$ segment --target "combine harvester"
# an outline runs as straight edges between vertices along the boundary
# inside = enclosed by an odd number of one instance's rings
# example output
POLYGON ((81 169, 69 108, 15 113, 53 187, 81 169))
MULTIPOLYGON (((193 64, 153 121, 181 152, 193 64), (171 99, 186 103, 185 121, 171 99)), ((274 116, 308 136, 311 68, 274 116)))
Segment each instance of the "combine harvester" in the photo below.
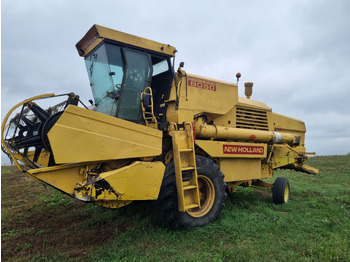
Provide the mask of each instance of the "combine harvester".
POLYGON ((94 25, 76 45, 79 55, 84 57, 93 97, 90 108, 86 107, 74 93, 62 95, 44 94, 26 100, 18 104, 8 112, 2 125, 2 148, 22 172, 37 181, 51 186, 77 199, 110 208, 118 208, 129 204, 135 200, 156 200, 156 209, 162 221, 167 225, 175 228, 203 226, 217 219, 223 209, 227 191, 233 194, 238 186, 249 186, 272 190, 274 203, 279 204, 289 202, 290 186, 287 179, 278 177, 273 184, 262 180, 272 177, 275 169, 282 168, 317 174, 318 170, 306 165, 308 157, 304 146, 306 129, 304 122, 275 113, 266 104, 251 99, 253 83, 245 83, 246 98, 238 97, 238 85, 190 74, 183 70, 183 62, 176 72, 174 66, 176 49, 170 46, 96 25, 94 25), (64 101, 44 109, 39 104, 45 100, 65 96, 64 101))

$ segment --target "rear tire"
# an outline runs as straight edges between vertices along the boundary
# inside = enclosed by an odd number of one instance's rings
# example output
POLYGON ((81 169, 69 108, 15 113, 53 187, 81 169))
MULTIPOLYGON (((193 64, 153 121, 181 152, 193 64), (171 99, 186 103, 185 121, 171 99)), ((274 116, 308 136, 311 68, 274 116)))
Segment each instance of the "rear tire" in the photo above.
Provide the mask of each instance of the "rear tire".
POLYGON ((161 220, 168 226, 177 229, 189 227, 199 227, 204 226, 214 221, 220 217, 221 210, 224 208, 224 202, 227 196, 225 191, 226 189, 226 184, 224 181, 224 176, 217 165, 210 159, 200 156, 196 156, 196 161, 198 177, 198 181, 200 192, 201 208, 192 209, 185 212, 180 212, 178 209, 178 204, 176 183, 174 162, 172 161, 167 165, 156 207, 157 212, 161 220))
POLYGON ((288 179, 282 177, 278 177, 275 181, 273 187, 273 203, 278 204, 283 204, 288 202, 289 201, 290 193, 290 185, 288 179))

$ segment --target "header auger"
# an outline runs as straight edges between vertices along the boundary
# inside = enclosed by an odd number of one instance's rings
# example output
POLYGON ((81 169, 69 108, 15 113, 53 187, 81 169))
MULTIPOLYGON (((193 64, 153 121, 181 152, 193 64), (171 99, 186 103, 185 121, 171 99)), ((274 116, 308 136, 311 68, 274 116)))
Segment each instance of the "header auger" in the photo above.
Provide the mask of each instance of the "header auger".
POLYGON ((24 100, 8 112, 2 125, 2 147, 20 170, 35 180, 51 186, 77 199, 110 208, 118 208, 129 204, 135 200, 155 200, 160 218, 167 225, 175 228, 203 226, 217 219, 223 207, 227 191, 233 194, 238 186, 249 186, 272 190, 274 204, 288 203, 290 188, 288 179, 278 177, 273 184, 262 180, 272 177, 276 168, 287 168, 316 175, 318 170, 306 165, 307 157, 305 146, 305 122, 275 113, 266 104, 251 99, 253 82, 245 82, 246 98, 238 97, 238 81, 241 74, 237 73, 237 84, 230 83, 190 74, 184 71, 183 64, 175 71, 174 64, 176 49, 171 46, 120 32, 100 26, 94 25, 76 45, 79 55, 84 58, 94 100, 92 107, 80 106, 79 96, 71 93, 62 101, 45 109, 38 103, 58 96, 47 94, 24 100))

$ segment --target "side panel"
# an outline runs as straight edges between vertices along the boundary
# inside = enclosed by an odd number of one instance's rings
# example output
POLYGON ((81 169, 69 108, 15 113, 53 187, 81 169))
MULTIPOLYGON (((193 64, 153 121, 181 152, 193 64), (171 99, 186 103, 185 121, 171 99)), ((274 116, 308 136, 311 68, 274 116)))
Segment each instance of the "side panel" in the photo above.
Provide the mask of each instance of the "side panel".
POLYGON ((266 158, 267 154, 267 145, 262 143, 247 143, 231 142, 227 142, 204 140, 196 140, 196 144, 209 154, 211 157, 220 158, 219 164, 221 170, 225 176, 225 181, 227 182, 242 181, 262 178, 262 174, 261 159, 266 158))
POLYGON ((123 205, 120 202, 118 206, 114 201, 152 200, 157 199, 164 174, 165 168, 163 162, 142 162, 138 161, 127 166, 114 170, 94 175, 94 171, 99 165, 95 163, 61 165, 50 167, 29 170, 28 173, 41 181, 81 200, 86 201, 107 201, 116 207, 123 205))
POLYGON ((161 162, 136 162, 131 165, 120 169, 116 171, 112 171, 100 174, 100 177, 109 183, 116 191, 120 193, 120 196, 118 200, 154 200, 158 198, 158 196, 164 174, 165 168, 164 164, 161 162))
POLYGON ((175 101, 176 97, 175 86, 173 86, 171 91, 167 109, 167 121, 179 123, 188 122, 193 122, 195 114, 205 113, 212 117, 213 116, 218 116, 227 114, 238 102, 238 88, 235 84, 190 74, 185 75, 185 71, 179 79, 178 85, 179 105, 178 109, 175 109, 175 101))
POLYGON ((49 167, 28 170, 27 172, 35 177, 41 181, 46 183, 70 195, 74 194, 74 189, 77 183, 82 183, 85 179, 85 171, 96 168, 97 164, 91 164, 75 164, 61 165, 49 167))
POLYGON ((207 112, 213 114, 226 114, 238 101, 238 87, 234 84, 203 77, 187 74, 187 76, 182 78, 180 89, 180 108, 191 110, 195 112, 207 112))
POLYGON ((259 159, 221 159, 220 162, 220 169, 225 176, 225 182, 244 181, 242 180, 260 179, 261 177, 261 160, 259 159))
POLYGON ((113 159, 120 159, 155 156, 160 155, 162 151, 162 132, 158 130, 148 127, 82 108, 70 105, 49 132, 48 136, 53 153, 54 158, 56 163, 67 163, 78 162, 99 161, 113 159))
POLYGON ((74 196, 79 199, 86 201, 115 201, 150 200, 154 200, 158 198, 158 196, 164 174, 165 167, 162 162, 134 162, 133 164, 119 169, 102 173, 95 177, 92 177, 85 182, 77 185, 75 189, 74 196))
POLYGON ((209 155, 213 157, 226 158, 266 158, 267 152, 267 144, 257 143, 250 143, 228 142, 215 141, 205 140, 196 140, 196 144, 209 154, 209 155))
POLYGON ((280 114, 274 113, 273 112, 274 129, 279 132, 290 133, 295 134, 300 136, 300 145, 304 147, 305 141, 305 135, 306 129, 305 124, 303 121, 286 116, 280 114))

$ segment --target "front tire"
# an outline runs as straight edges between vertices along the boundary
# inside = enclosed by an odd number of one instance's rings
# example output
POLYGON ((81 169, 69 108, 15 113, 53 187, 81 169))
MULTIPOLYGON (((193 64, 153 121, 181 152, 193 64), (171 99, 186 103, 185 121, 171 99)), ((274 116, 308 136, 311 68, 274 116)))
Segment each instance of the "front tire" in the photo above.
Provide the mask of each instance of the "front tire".
POLYGON ((178 209, 178 204, 174 162, 173 161, 168 164, 166 168, 156 208, 160 219, 168 226, 177 229, 189 227, 199 227, 204 226, 214 221, 220 217, 221 210, 224 208, 224 202, 227 196, 225 191, 226 189, 226 184, 224 181, 224 176, 217 165, 210 159, 200 156, 196 156, 196 162, 198 177, 198 182, 200 194, 201 208, 196 208, 181 212, 178 209))
POLYGON ((273 187, 273 202, 276 204, 283 204, 288 202, 290 197, 290 185, 288 179, 282 177, 278 177, 275 181, 273 187))

